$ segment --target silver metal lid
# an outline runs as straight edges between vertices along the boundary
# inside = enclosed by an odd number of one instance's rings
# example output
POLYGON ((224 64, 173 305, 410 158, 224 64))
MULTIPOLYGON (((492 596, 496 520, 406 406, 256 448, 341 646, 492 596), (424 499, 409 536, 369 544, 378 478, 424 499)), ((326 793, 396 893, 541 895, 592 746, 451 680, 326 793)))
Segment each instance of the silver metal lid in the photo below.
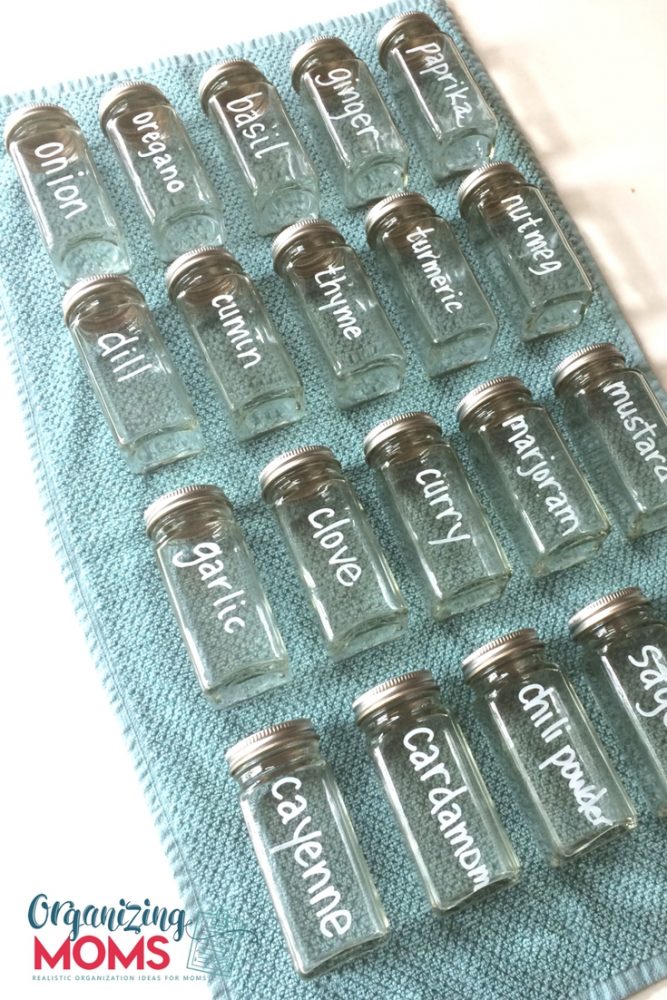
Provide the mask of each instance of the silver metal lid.
POLYGON ((414 693, 437 693, 439 689, 437 683, 429 670, 419 670, 392 678, 375 686, 356 698, 352 706, 357 724, 361 724, 372 713, 414 693))
POLYGON ((340 468, 340 464, 331 449, 322 445, 310 445, 292 449, 281 454, 267 464, 260 473, 259 477, 260 489, 265 497, 271 485, 284 475, 296 472, 305 468, 314 460, 323 460, 333 463, 340 468))
POLYGON ((378 34, 376 42, 378 58, 382 67, 386 69, 388 51, 395 35, 410 25, 419 25, 440 32, 441 30, 435 22, 424 12, 416 10, 411 10, 398 15, 387 21, 378 34))
POLYGON ((218 262, 223 270, 241 272, 241 266, 234 256, 222 246, 216 245, 208 245, 195 248, 185 252, 173 260, 165 272, 165 283, 169 294, 173 299, 178 291, 177 286, 183 277, 210 262, 218 262))
POLYGON ((355 54, 345 42, 336 35, 317 35, 298 46, 291 57, 290 66, 291 81, 294 89, 298 91, 301 73, 307 61, 313 56, 326 57, 328 53, 335 57, 354 58, 355 54))
POLYGON ((72 115, 61 106, 53 103, 43 102, 33 102, 25 105, 17 109, 10 114, 6 120, 3 134, 5 147, 8 148, 16 129, 31 118, 38 118, 41 114, 51 112, 58 112, 67 123, 77 124, 72 115))
POLYGON ((575 374, 592 362, 605 361, 618 361, 625 362, 624 356, 616 346, 607 342, 597 343, 578 349, 570 354, 558 364, 552 375, 552 383, 556 392, 575 374))
POLYGON ((146 81, 127 80, 119 83, 102 96, 98 109, 98 117, 102 130, 106 132, 106 126, 115 106, 119 101, 133 93, 142 93, 150 95, 159 101, 169 103, 163 92, 156 86, 146 81))
POLYGON ((257 80, 266 80, 265 76, 252 61, 244 59, 229 58, 218 62, 205 71, 200 80, 198 88, 198 95, 202 108, 206 114, 208 110, 207 105, 213 89, 222 78, 240 68, 253 71, 257 76, 257 80))
POLYGON ((573 639, 580 639, 587 632, 614 617, 634 608, 650 604, 648 599, 640 588, 634 587, 627 587, 612 592, 590 603, 571 617, 568 624, 573 639))
POLYGON ((457 406, 456 417, 461 427, 478 408, 492 399, 509 393, 520 392, 531 394, 523 382, 517 377, 508 375, 496 377, 482 383, 465 395, 457 406))
POLYGON ((504 161, 491 161, 476 169, 466 176, 459 187, 457 195, 460 214, 465 218, 471 201, 478 190, 490 181, 495 181, 501 178, 514 179, 524 179, 518 168, 510 162, 504 161))
POLYGON ((207 484, 196 484, 175 489, 164 494, 151 503, 144 512, 144 520, 147 533, 150 535, 158 524, 164 517, 189 506, 202 500, 212 500, 220 503, 231 509, 231 504, 223 490, 215 485, 207 484))
POLYGON ((433 207, 424 196, 416 192, 408 191, 394 193, 381 199, 373 204, 367 213, 365 219, 365 229, 368 245, 374 246, 383 220, 397 210, 403 208, 408 211, 412 208, 427 208, 434 215, 436 214, 433 207))
POLYGON ((531 649, 538 650, 545 647, 539 639, 535 630, 531 628, 524 628, 507 633, 485 644, 464 658, 461 664, 464 679, 467 683, 473 677, 479 674, 484 673, 504 660, 510 659, 517 653, 521 653, 531 649))
POLYGON ((143 297, 136 285, 128 275, 116 273, 102 273, 89 276, 78 281, 65 293, 62 302, 62 306, 65 322, 69 322, 73 310, 90 297, 114 287, 121 288, 143 297))
POLYGON ((364 454, 367 464, 372 464, 373 453, 388 441, 410 431, 429 430, 441 433, 441 427, 431 415, 423 411, 409 411, 387 419, 381 422, 368 432, 363 441, 364 454))
POLYGON ((303 238, 319 233, 329 234, 337 237, 344 242, 342 235, 333 224, 323 218, 304 218, 284 228, 273 240, 271 248, 274 269, 278 271, 286 252, 303 238))
POLYGON ((320 740, 309 719, 301 718, 266 727, 241 740, 226 751, 225 756, 231 775, 235 776, 250 765, 259 764, 264 758, 281 750, 289 751, 301 745, 320 740))

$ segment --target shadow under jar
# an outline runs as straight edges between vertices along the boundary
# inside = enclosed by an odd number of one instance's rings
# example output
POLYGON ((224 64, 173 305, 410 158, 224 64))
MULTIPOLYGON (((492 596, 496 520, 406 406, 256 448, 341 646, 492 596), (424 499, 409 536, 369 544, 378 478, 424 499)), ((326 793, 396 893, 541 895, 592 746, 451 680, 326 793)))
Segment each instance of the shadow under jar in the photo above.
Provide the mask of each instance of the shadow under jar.
POLYGON ((147 532, 154 544, 156 557, 179 628, 203 693, 214 706, 222 709, 284 683, 289 675, 287 653, 249 550, 230 503, 221 489, 211 485, 194 485, 171 491, 152 503, 144 514, 147 532))
POLYGON ((511 576, 509 564, 468 481, 460 460, 434 419, 427 413, 411 412, 383 421, 365 437, 364 446, 366 460, 375 473, 376 484, 400 534, 432 615, 437 622, 475 608, 499 597, 503 592, 511 576))
POLYGON ((274 239, 272 247, 274 270, 284 281, 294 305, 313 337, 323 370, 339 408, 346 409, 398 390, 402 384, 406 363, 404 349, 355 252, 331 223, 317 219, 302 220, 287 228, 274 239))
POLYGON ((4 131, 4 140, 39 228, 41 236, 61 284, 68 287, 85 277, 102 272, 127 272, 131 263, 121 226, 80 128, 72 116, 58 105, 38 103, 20 108, 7 118, 4 131))
POLYGON ((555 370, 553 380, 555 391, 562 400, 566 420, 596 488, 628 538, 634 539, 667 526, 667 416, 643 374, 635 368, 628 367, 621 352, 613 344, 601 343, 582 348, 565 358, 555 370))
POLYGON ((264 499, 272 506, 302 585, 315 613, 328 654, 335 662, 399 637, 407 626, 408 611, 390 568, 359 499, 332 452, 324 446, 310 446, 289 451, 270 462, 259 476, 264 499))
POLYGON ((579 325, 592 298, 592 285, 574 251, 540 190, 527 181, 514 165, 506 162, 492 162, 471 173, 461 184, 458 194, 460 213, 467 222, 471 237, 478 245, 496 288, 511 321, 524 341, 567 331, 579 325))
POLYGON ((482 383, 464 397, 457 408, 457 418, 476 460, 486 488, 494 503, 496 517, 503 520, 528 571, 536 577, 567 568, 593 557, 599 550, 610 530, 610 525, 594 494, 572 458, 548 411, 534 400, 528 388, 517 377, 503 376, 482 383))
POLYGON ((423 159, 436 182, 445 181, 453 175, 479 166, 492 156, 497 130, 497 121, 451 37, 442 31, 432 19, 422 12, 414 11, 395 16, 381 29, 377 39, 379 61, 387 72, 389 84, 405 126, 411 133, 423 159))
POLYGON ((199 453, 204 447, 197 419, 180 376, 174 366, 143 296, 131 279, 123 275, 108 274, 93 276, 76 283, 63 298, 63 313, 85 370, 116 443, 123 453, 131 472, 146 473, 173 461, 199 453))
POLYGON ((231 59, 216 64, 205 73, 200 82, 199 95, 204 112, 216 125, 221 141, 220 147, 228 168, 236 177, 247 198, 248 209, 256 232, 260 235, 270 235, 301 218, 318 215, 319 208, 319 181, 314 167, 288 116, 277 90, 253 63, 245 60, 231 59))
POLYGON ((99 109, 100 126, 112 143, 149 224, 156 251, 163 262, 168 263, 181 253, 204 244, 222 244, 224 237, 221 204, 181 119, 165 96, 157 87, 142 81, 128 81, 115 87, 102 98, 99 109))
POLYGON ((254 284, 233 256, 221 247, 201 247, 178 257, 166 271, 166 282, 170 296, 177 305, 203 357, 228 411, 235 436, 242 441, 249 440, 300 419, 303 414, 303 386, 278 332, 254 284))
POLYGON ((317 138, 323 143, 329 154, 328 162, 347 208, 355 208, 404 187, 407 181, 408 150, 387 108, 367 65, 339 38, 334 36, 318 36, 304 43, 294 52, 291 62, 292 84, 302 98, 317 138))
POLYGON ((301 718, 262 729, 231 747, 225 754, 231 774, 239 784, 241 810, 296 972, 306 978, 317 976, 380 945, 387 936, 389 925, 331 768, 319 752, 319 738, 308 720, 301 718))
POLYGON ((376 251, 390 280, 390 286, 400 298, 405 311, 405 325, 412 335, 415 347, 429 376, 437 376, 488 359, 498 331, 498 322, 468 263, 450 226, 420 194, 405 192, 382 200, 369 209, 365 222, 368 245, 376 251))
POLYGON ((621 832, 633 829, 637 822, 635 811, 569 680, 558 667, 545 657, 544 646, 533 629, 521 629, 493 640, 466 657, 462 663, 464 680, 473 688, 479 715, 522 808, 552 865, 558 866, 600 845, 621 832))
POLYGON ((585 675, 599 705, 622 739, 622 748, 653 811, 662 818, 667 817, 667 622, 660 618, 648 599, 639 588, 629 587, 609 594, 589 604, 570 619, 569 626, 572 637, 582 648, 582 664, 585 675))
POLYGON ((423 670, 396 677, 374 687, 356 699, 353 708, 370 753, 432 909, 436 914, 448 914, 518 880, 520 866, 461 728, 442 702, 437 685, 429 671, 423 670))

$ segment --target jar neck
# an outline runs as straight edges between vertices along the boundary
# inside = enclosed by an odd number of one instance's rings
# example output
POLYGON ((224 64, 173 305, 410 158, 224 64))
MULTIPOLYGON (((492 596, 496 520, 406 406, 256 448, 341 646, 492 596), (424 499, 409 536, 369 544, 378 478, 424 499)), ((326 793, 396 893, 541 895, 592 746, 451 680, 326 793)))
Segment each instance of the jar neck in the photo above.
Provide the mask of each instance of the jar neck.
POLYGON ((35 174, 52 173, 54 177, 65 171, 66 162, 80 151, 85 141, 78 125, 69 115, 63 115, 54 109, 51 113, 29 118, 13 130, 9 149, 16 148, 26 166, 35 174))
MULTIPOLYGON (((300 745, 281 752, 279 748, 272 754, 263 755, 261 761, 252 763, 237 773, 234 777, 242 791, 248 791, 258 786, 275 782, 284 777, 290 777, 297 768, 324 762, 319 750, 319 744, 317 740, 309 740, 300 745)), ((285 797, 289 797, 298 790, 292 782, 285 785, 285 797)), ((277 797, 276 804, 280 801, 277 797)))
POLYGON ((180 301, 184 301, 193 306, 200 307, 210 306, 221 308, 231 304, 225 300, 237 285, 239 276, 245 274, 239 263, 212 258, 199 263, 196 268, 186 272, 176 281, 171 292, 172 297, 180 301), (221 301, 217 301, 218 296, 223 297, 221 301))
POLYGON ((528 650, 513 655, 511 661, 496 663, 487 670, 478 673, 469 678, 468 682, 477 695, 487 696, 510 683, 527 679, 533 674, 545 668, 558 669, 543 653, 533 650, 528 650))
MULTIPOLYGON (((217 98, 224 104, 237 98, 245 96, 254 90, 264 94, 267 88, 272 86, 258 68, 253 65, 240 64, 228 67, 211 85, 206 100, 207 107, 213 98, 217 98)), ((257 112, 254 103, 251 109, 242 109, 246 111, 251 110, 257 112)))
POLYGON ((375 737, 397 726, 411 728, 412 724, 423 718, 434 714, 449 715, 437 691, 430 692, 418 691, 412 695, 406 694, 398 701, 381 706, 363 718, 359 724, 360 728, 367 739, 371 740, 375 737))
POLYGON ((283 276, 290 272, 305 278, 312 278, 327 271, 339 257, 342 250, 349 249, 343 238, 339 233, 318 230, 291 244, 279 259, 278 268, 279 273, 283 276))
POLYGON ((338 82, 345 83, 344 79, 339 82, 337 78, 327 79, 328 74, 343 63, 358 59, 355 54, 341 39, 331 38, 325 43, 318 46, 317 51, 304 60, 298 71, 298 84, 300 85, 306 73, 313 78, 316 85, 333 85, 338 82))
POLYGON ((535 188, 520 175, 512 171, 511 173, 491 176, 477 187, 471 197, 471 207, 475 207, 488 217, 502 217, 506 215, 506 208, 504 201, 529 188, 535 188))
POLYGON ((593 360, 564 379, 558 387, 557 392, 559 396, 574 395, 580 391, 590 388, 595 388, 603 384, 608 378, 616 373, 628 370, 624 358, 608 358, 593 360))
POLYGON ((407 429, 400 434, 390 438, 373 449, 369 457, 371 467, 377 469, 394 461, 398 462, 414 460, 426 449, 437 443, 446 443, 442 435, 433 428, 429 429, 407 429))
POLYGON ((403 206, 398 205, 390 212, 385 215, 377 225, 377 234, 374 241, 376 244, 381 239, 387 244, 399 250, 414 250, 414 242, 421 237, 427 239, 430 234, 423 231, 438 217, 432 207, 427 204, 417 204, 413 203, 403 206))
POLYGON ((209 498, 201 498, 169 513, 160 518, 150 531, 150 537, 156 546, 183 539, 206 538, 224 521, 233 521, 233 513, 230 507, 226 506, 223 502, 209 498))
MULTIPOLYGON (((387 49, 390 54, 393 49, 397 49, 400 51, 411 48, 416 48, 435 36, 441 36, 445 34, 439 29, 435 23, 429 24, 424 21, 420 20, 415 23, 407 23, 403 25, 392 35, 391 42, 387 49)), ((420 54, 424 59, 424 53, 420 54)))
POLYGON ((587 630, 577 637, 576 641, 585 645, 589 643, 594 646, 603 645, 612 640, 627 636, 636 629, 648 625, 656 624, 659 620, 656 616, 653 608, 649 605, 644 605, 626 610, 587 630))
POLYGON ((115 332, 119 327, 125 327, 136 317, 136 313, 146 308, 146 303, 140 292, 135 292, 124 285, 118 288, 108 287, 97 291, 80 302, 73 310, 68 322, 70 326, 82 324, 88 332, 99 334, 115 332))
POLYGON ((317 493, 322 486, 335 482, 347 482, 339 465, 335 462, 315 458, 301 469, 290 471, 278 477, 265 488, 264 497, 268 503, 277 504, 282 501, 303 500, 317 493))
POLYGON ((461 425, 462 430, 466 431, 473 430, 482 430, 487 426, 503 422, 504 420, 520 413, 528 407, 541 408, 534 400, 530 392, 527 388, 524 392, 515 390, 504 394, 501 394, 481 404, 465 418, 461 425))

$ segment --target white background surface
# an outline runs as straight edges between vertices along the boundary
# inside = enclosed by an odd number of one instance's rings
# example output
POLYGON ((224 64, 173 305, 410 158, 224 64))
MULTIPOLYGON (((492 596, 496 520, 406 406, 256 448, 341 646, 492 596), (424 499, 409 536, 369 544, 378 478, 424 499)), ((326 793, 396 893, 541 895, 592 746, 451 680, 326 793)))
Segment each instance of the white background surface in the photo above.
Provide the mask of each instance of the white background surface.
MULTIPOLYGON (((0 595, 3 618, 3 693, 0 699, 0 753, 4 765, 2 859, 7 862, 0 908, 3 994, 14 1000, 92 998, 123 992, 123 997, 205 1000, 207 986, 182 982, 99 984, 32 982, 32 937, 26 917, 29 900, 40 891, 55 899, 113 904, 121 896, 176 907, 177 893, 117 724, 90 659, 47 537, 7 359, 0 357, 0 418, 7 478, 0 496, 0 521, 4 529, 0 595)), ((667 3, 662 0, 561 0, 557 5, 523 0, 452 0, 454 9, 590 244, 646 350, 667 383, 667 227, 665 217, 667 3)), ((49 5, 32 1, 5 10, 0 50, 0 93, 145 62, 163 55, 206 48, 368 7, 373 0, 264 0, 228 5, 202 0, 196 5, 142 5, 125 0, 101 6, 78 0, 49 5)), ((667 1000, 667 986, 645 994, 667 1000)), ((185 972, 185 951, 172 964, 185 972)))

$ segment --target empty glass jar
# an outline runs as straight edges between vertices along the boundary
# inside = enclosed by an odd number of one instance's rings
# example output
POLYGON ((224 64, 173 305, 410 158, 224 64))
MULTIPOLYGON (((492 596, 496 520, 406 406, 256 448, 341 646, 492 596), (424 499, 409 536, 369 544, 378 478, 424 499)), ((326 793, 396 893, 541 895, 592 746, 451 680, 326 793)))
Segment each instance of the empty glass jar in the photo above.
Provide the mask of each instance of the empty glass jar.
POLYGON ((295 306, 314 337, 323 370, 338 406, 345 409, 400 389, 405 369, 405 352, 355 252, 331 223, 317 219, 300 221, 282 232, 274 239, 272 248, 274 268, 285 281, 295 306))
POLYGON ((436 682, 429 671, 421 670, 390 679, 366 692, 354 701, 354 711, 402 834, 434 912, 447 914, 500 888, 514 884, 519 876, 519 864, 461 729, 442 702, 436 682))
POLYGON ((527 181, 513 164, 502 162, 492 162, 471 173, 460 186, 458 196, 461 215, 467 222, 472 239, 478 244, 510 318, 524 341, 566 331, 579 325, 591 300, 592 286, 574 251, 539 189, 527 181))
POLYGON ((434 620, 442 620, 485 604, 501 595, 511 575, 510 567, 471 487, 456 453, 442 434, 440 426, 428 413, 410 412, 382 422, 365 437, 364 446, 366 461, 375 471, 377 485, 405 546, 407 555, 420 582, 434 620))
POLYGON ((233 430, 238 440, 247 440, 300 419, 303 414, 303 388, 296 370, 256 288, 234 257, 221 247, 200 247, 177 258, 167 270, 166 279, 170 296, 177 304, 203 356, 229 413, 233 430))
POLYGON ((229 501, 221 489, 211 485, 194 485, 171 491, 153 502, 144 513, 146 529, 154 544, 156 557, 179 628, 203 693, 215 707, 225 708, 283 683, 288 677, 287 653, 250 553, 229 501))
POLYGON ((143 296, 134 283, 124 275, 107 274, 94 276, 76 283, 63 298, 63 312, 84 368, 115 440, 133 473, 146 473, 158 467, 201 451, 203 444, 197 419, 180 376, 175 369, 143 296))
POLYGON ((204 244, 219 244, 223 242, 222 207, 182 121, 166 97, 157 87, 145 82, 128 81, 120 84, 104 95, 100 104, 99 113, 101 127, 113 144, 148 221, 156 250, 162 261, 168 263, 181 253, 204 244))
POLYGON ((543 846, 552 865, 559 865, 597 846, 619 832, 635 828, 637 819, 633 807, 570 682, 558 667, 546 658, 543 646, 533 629, 522 629, 494 639, 465 658, 462 665, 464 679, 474 689, 479 714, 506 770, 526 817, 543 846))
POLYGON ((225 754, 231 773, 240 786, 240 803, 245 822, 295 968, 304 977, 316 976, 377 946, 386 938, 389 926, 334 775, 319 751, 318 736, 307 719, 297 719, 262 729, 231 747, 225 754))
POLYGON ((392 18, 378 34, 377 44, 380 63, 387 72, 389 84, 400 111, 402 122, 411 133, 422 157, 436 182, 446 180, 454 174, 473 169, 492 156, 497 129, 497 121, 452 39, 440 29, 434 21, 423 12, 411 11, 392 18))
POLYGON ((582 348, 565 358, 554 371, 553 381, 556 392, 562 398, 565 416, 577 446, 604 502, 618 521, 627 537, 632 539, 667 526, 667 416, 643 374, 635 368, 628 367, 621 352, 613 344, 601 343, 582 348))
POLYGON ((503 519, 521 557, 530 573, 537 577, 572 566, 592 557, 598 552, 610 529, 609 523, 595 496, 579 470, 546 409, 534 400, 528 388, 517 377, 503 376, 482 383, 464 397, 457 409, 458 423, 468 439, 488 491, 494 501, 496 517, 503 519))
POLYGON ((367 65, 338 37, 318 36, 304 43, 295 51, 291 61, 292 82, 295 89, 302 97, 317 137, 328 152, 328 161, 347 208, 355 208, 404 187, 407 180, 408 150, 379 92, 367 65))
POLYGON ((407 610, 396 582, 360 502, 332 452, 324 446, 309 446, 289 451, 270 462, 259 476, 264 499, 272 506, 302 584, 317 618, 328 653, 336 661, 396 638, 406 628, 407 610))
POLYGON ((319 210, 319 182, 315 169, 288 116, 278 92, 254 64, 246 60, 230 59, 214 65, 202 77, 199 88, 199 96, 204 111, 215 124, 222 140, 221 149, 228 167, 236 176, 247 196, 249 212, 256 232, 261 235, 272 234, 301 218, 316 216, 319 210))
POLYGON ((371 208, 366 217, 366 232, 369 245, 379 254, 390 282, 405 309, 406 328, 411 332, 415 347, 428 374, 435 376, 484 360, 489 356, 498 330, 498 322, 467 261, 448 223, 436 214, 431 205, 419 194, 408 192, 384 198, 371 208))
POLYGON ((630 587, 609 594, 589 604, 570 619, 569 625, 572 636, 582 647, 582 664, 585 674, 600 707, 612 723, 622 749, 633 768, 647 799, 657 816, 667 817, 667 623, 659 616, 640 588, 630 587))
POLYGON ((38 103, 20 108, 7 118, 4 131, 4 141, 19 176, 45 245, 61 283, 67 288, 83 277, 104 271, 127 272, 131 264, 121 227, 83 135, 77 123, 69 113, 57 105, 38 103))

